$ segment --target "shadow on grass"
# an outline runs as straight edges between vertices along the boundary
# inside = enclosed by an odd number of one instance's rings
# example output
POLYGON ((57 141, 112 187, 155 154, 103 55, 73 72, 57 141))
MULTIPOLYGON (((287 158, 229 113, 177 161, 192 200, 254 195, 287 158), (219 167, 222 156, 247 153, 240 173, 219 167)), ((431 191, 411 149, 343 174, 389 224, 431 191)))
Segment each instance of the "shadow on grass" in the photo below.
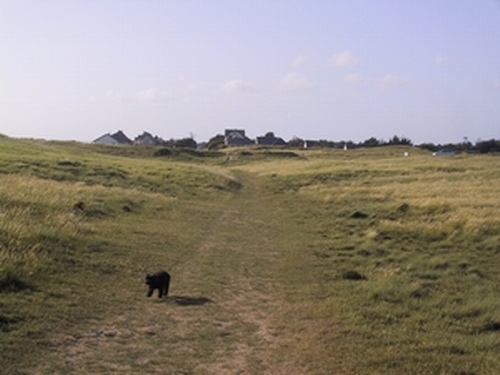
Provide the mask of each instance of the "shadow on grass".
POLYGON ((15 324, 20 322, 24 320, 20 317, 14 316, 9 316, 1 314, 0 315, 0 332, 7 332, 11 330, 15 324))
POLYGON ((0 293, 19 292, 25 290, 35 290, 35 287, 28 283, 24 281, 19 277, 13 273, 9 271, 0 274, 0 293))
POLYGON ((214 301, 208 298, 204 297, 200 297, 178 296, 170 296, 169 295, 168 300, 172 301, 178 305, 183 306, 202 306, 208 303, 213 303, 214 301))

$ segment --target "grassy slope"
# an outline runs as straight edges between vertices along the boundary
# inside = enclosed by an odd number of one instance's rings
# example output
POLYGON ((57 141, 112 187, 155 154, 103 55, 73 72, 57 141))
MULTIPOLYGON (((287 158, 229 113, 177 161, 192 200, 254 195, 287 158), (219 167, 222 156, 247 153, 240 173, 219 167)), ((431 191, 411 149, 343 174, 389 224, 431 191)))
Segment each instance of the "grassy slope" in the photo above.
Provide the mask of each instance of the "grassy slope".
POLYGON ((337 363, 322 360, 329 353, 337 353, 341 359, 350 356, 348 373, 450 373, 493 374, 498 372, 499 314, 498 267, 500 263, 499 197, 495 182, 499 178, 497 158, 459 157, 450 159, 430 158, 428 154, 411 151, 411 158, 403 158, 401 149, 382 150, 360 150, 347 154, 337 153, 313 155, 301 167, 296 163, 282 164, 280 170, 270 169, 263 164, 250 166, 252 173, 275 179, 281 196, 289 196, 288 205, 296 216, 301 212, 301 243, 307 253, 318 259, 310 265, 315 271, 317 297, 306 319, 342 322, 341 342, 328 339, 328 329, 313 341, 324 339, 325 349, 317 354, 315 346, 310 355, 321 374, 338 371, 337 363), (367 279, 360 282, 345 278, 349 271, 356 271, 367 279), (364 353, 362 358, 356 358, 356 353, 364 353))
POLYGON ((402 157, 403 149, 356 150, 349 152, 268 153, 262 150, 234 151, 229 164, 225 155, 199 158, 188 153, 155 159, 149 149, 131 149, 0 139, 0 286, 1 367, 9 373, 77 373, 310 374, 495 374, 500 372, 500 303, 499 273, 500 258, 499 199, 495 184, 500 178, 498 157, 435 158, 412 149, 410 158, 402 157), (144 271, 167 267, 173 277, 170 299, 162 301, 145 298, 144 271), (72 206, 83 201, 84 211, 72 206))

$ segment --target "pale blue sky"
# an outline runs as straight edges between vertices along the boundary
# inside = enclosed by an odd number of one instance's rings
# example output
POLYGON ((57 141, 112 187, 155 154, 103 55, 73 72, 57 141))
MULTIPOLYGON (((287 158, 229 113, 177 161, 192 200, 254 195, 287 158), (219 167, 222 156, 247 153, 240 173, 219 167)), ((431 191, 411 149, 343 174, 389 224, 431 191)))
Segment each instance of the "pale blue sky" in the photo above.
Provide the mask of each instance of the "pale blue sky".
POLYGON ((165 139, 194 136, 197 141, 205 141, 228 128, 242 128, 253 138, 271 131, 287 140, 295 136, 308 139, 351 140, 358 142, 373 137, 387 140, 394 135, 409 137, 414 143, 433 142, 437 143, 460 142, 467 136, 473 143, 479 139, 500 138, 500 0, 420 0, 236 1, 111 1, 48 1, 0 0, 0 133, 16 137, 90 141, 105 133, 123 130, 131 139, 146 130, 165 139))

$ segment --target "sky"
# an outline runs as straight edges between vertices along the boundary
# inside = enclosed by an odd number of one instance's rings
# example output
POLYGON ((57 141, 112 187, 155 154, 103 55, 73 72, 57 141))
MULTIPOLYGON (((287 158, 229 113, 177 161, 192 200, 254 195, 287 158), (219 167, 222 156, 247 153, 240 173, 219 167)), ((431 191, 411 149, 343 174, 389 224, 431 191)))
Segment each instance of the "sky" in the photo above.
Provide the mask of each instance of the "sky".
POLYGON ((166 140, 192 137, 199 142, 206 141, 227 129, 244 129, 251 139, 271 132, 287 140, 297 137, 302 139, 362 142, 372 137, 387 141, 395 135, 408 138, 415 144, 440 143, 500 139, 500 0, 249 0, 149 1, 113 0, 50 1, 0 0, 0 133, 6 136, 89 142, 104 134, 121 130, 132 139, 145 130, 166 140))

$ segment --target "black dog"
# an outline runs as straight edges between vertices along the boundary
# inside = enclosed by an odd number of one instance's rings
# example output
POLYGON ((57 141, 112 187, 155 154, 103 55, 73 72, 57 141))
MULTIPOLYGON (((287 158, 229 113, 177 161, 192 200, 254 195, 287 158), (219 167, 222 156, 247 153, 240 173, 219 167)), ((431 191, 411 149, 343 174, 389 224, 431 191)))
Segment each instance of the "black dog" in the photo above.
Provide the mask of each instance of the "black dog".
POLYGON ((151 274, 146 275, 145 283, 149 286, 149 290, 147 294, 148 297, 151 297, 155 289, 158 289, 158 297, 167 296, 169 291, 170 279, 170 274, 165 271, 158 271, 158 272, 151 274))

